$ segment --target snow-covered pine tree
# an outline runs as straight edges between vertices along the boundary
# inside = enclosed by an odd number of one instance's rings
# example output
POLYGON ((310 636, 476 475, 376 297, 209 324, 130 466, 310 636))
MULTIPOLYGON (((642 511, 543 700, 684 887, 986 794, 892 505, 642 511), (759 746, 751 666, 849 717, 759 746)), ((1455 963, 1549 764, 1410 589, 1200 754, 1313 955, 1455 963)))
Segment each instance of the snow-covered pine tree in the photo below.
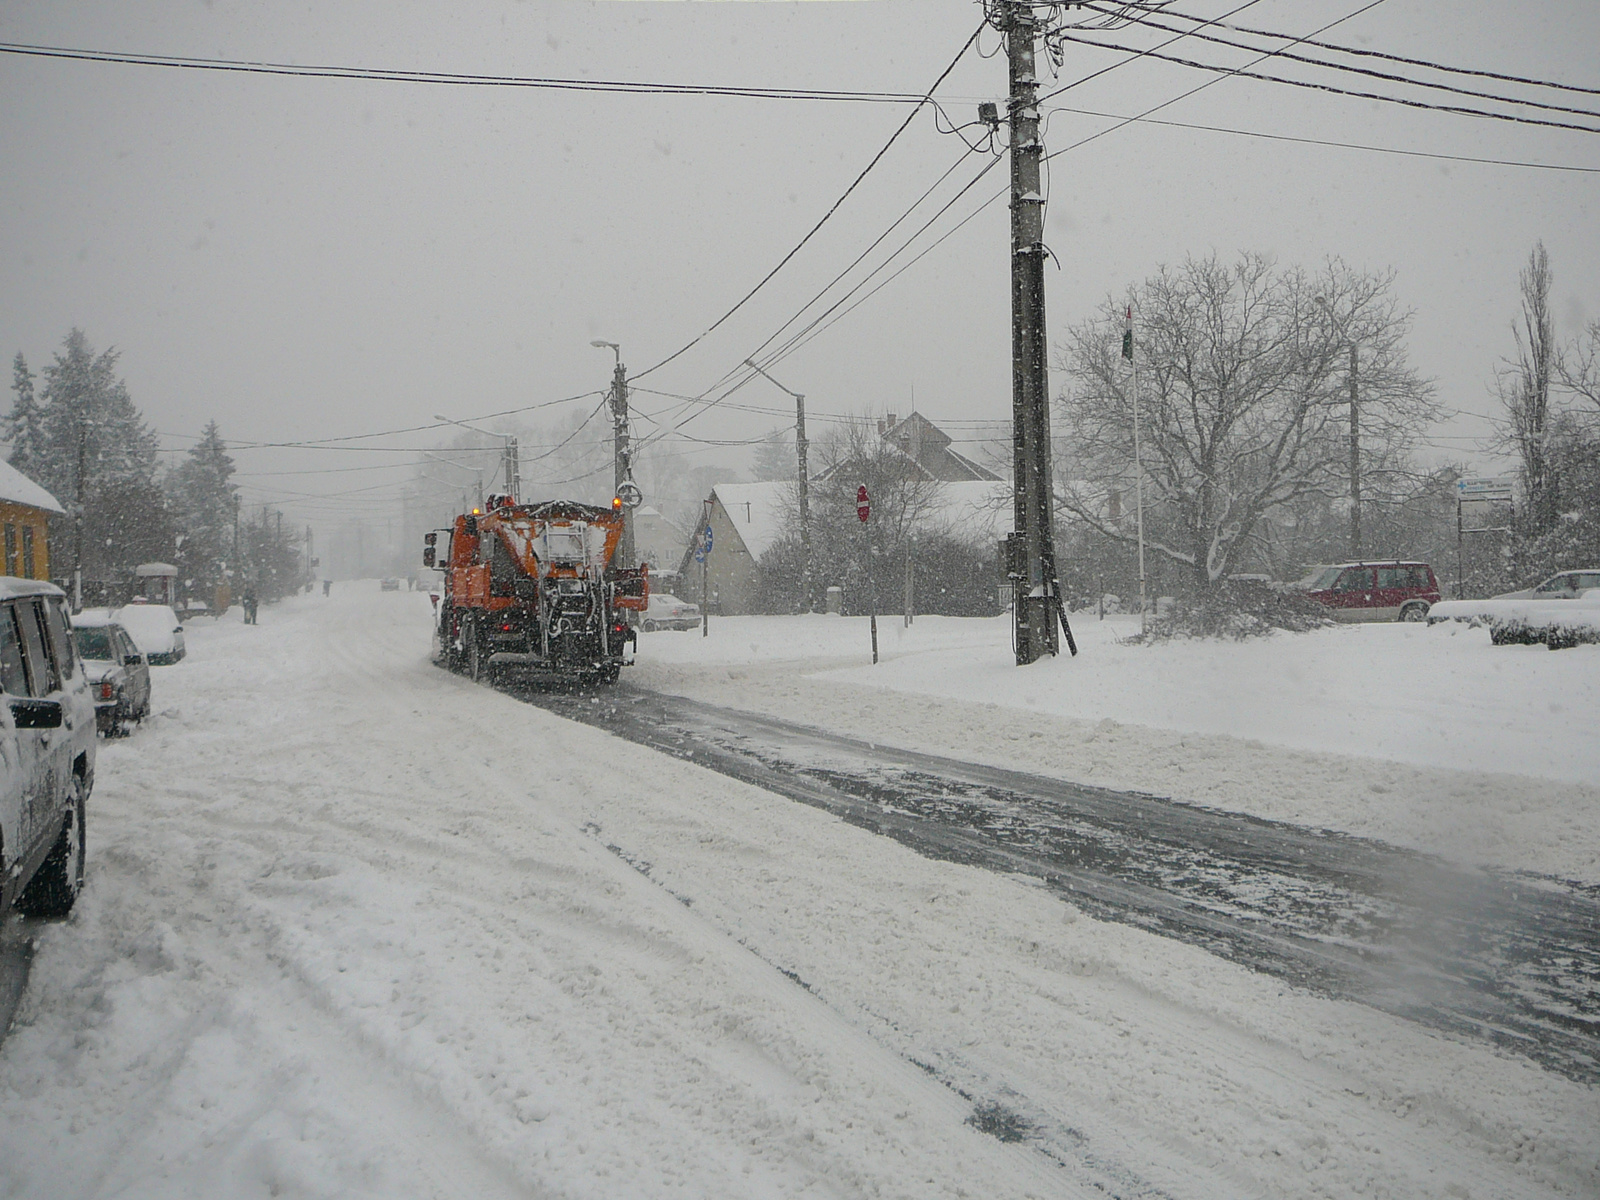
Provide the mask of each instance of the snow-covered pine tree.
MULTIPOLYGON (((112 348, 96 355, 83 331, 74 327, 44 371, 40 420, 43 436, 35 478, 70 509, 83 503, 83 570, 86 579, 114 582, 138 562, 153 557, 169 558, 173 552, 171 523, 161 491, 155 482, 157 437, 148 427, 115 370, 119 352, 112 348)), ((51 560, 58 576, 71 571, 76 554, 76 530, 72 519, 53 521, 51 560)))
POLYGON ((183 540, 179 553, 180 578, 188 584, 192 594, 209 599, 225 577, 234 556, 235 524, 238 507, 237 487, 231 482, 235 467, 216 421, 211 421, 168 480, 168 490, 183 540))
POLYGON ((13 390, 16 396, 12 410, 4 420, 3 435, 9 447, 8 462, 31 479, 36 479, 46 451, 42 415, 35 394, 35 376, 28 366, 24 355, 19 351, 15 357, 13 367, 13 390))

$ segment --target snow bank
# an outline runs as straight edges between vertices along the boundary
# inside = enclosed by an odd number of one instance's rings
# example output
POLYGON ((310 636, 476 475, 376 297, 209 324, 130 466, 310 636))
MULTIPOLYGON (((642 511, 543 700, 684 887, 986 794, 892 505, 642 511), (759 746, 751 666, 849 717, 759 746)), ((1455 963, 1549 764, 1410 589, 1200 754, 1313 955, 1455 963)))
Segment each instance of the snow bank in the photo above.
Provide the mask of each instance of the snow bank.
POLYGON ((1481 623, 1510 622, 1533 626, 1600 627, 1600 589, 1587 589, 1574 599, 1532 599, 1528 598, 1463 600, 1444 600, 1432 606, 1428 614, 1428 623, 1437 623, 1449 620, 1481 623))
POLYGON ((1030 882, 929 859, 824 814, 574 724, 426 666, 427 597, 342 585, 331 599, 300 598, 263 610, 262 625, 192 623, 186 662, 156 672, 156 718, 127 741, 106 743, 91 809, 90 884, 72 920, 43 928, 23 1010, 0 1050, 0 1195, 30 1197, 304 1196, 813 1198, 1326 1195, 1578 1195, 1600 1190, 1595 1091, 1355 1005, 1318 999, 1140 930, 1090 921, 1030 882))

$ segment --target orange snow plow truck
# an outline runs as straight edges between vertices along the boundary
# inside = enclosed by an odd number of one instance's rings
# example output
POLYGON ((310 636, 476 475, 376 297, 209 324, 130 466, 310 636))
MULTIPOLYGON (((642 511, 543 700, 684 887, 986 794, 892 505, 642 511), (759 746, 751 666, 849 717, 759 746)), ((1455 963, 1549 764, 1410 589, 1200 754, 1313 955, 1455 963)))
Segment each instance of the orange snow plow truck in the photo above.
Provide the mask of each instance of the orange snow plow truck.
POLYGON ((485 509, 457 516, 451 529, 426 533, 423 563, 444 572, 434 643, 435 662, 479 680, 488 675, 586 683, 614 683, 623 665, 631 663, 638 640, 627 613, 643 611, 648 604, 648 567, 620 568, 611 566, 623 529, 623 511, 568 501, 518 505, 510 496, 489 496, 485 509))

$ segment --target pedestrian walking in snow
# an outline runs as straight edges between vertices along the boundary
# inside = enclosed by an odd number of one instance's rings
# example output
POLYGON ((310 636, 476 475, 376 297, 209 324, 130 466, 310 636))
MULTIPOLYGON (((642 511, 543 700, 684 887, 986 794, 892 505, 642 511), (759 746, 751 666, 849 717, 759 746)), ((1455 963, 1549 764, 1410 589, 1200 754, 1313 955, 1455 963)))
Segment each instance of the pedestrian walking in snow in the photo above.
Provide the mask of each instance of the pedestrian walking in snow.
POLYGON ((244 622, 253 625, 257 624, 257 615, 258 601, 254 587, 247 587, 242 596, 242 604, 244 611, 244 622))

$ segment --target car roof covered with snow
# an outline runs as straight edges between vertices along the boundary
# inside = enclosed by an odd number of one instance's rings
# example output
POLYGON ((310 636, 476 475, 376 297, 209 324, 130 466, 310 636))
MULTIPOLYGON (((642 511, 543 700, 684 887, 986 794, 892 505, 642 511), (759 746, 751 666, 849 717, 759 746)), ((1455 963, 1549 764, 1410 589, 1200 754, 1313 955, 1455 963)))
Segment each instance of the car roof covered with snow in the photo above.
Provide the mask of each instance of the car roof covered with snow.
POLYGON ((112 610, 105 608, 89 608, 70 616, 70 624, 74 627, 94 628, 122 624, 114 616, 112 610))

